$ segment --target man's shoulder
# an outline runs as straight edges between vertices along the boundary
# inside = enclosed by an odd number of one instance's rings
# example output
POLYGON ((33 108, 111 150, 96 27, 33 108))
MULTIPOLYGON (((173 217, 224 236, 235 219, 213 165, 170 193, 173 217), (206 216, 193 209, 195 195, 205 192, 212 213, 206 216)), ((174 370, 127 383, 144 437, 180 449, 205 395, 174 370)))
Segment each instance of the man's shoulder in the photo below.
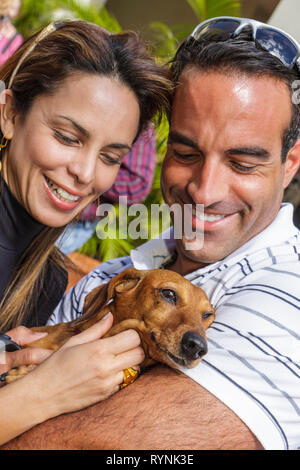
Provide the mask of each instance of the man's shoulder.
POLYGON ((92 270, 84 279, 85 284, 90 287, 93 283, 97 286, 105 282, 108 282, 111 278, 115 276, 124 270, 132 266, 132 262, 129 256, 127 256, 109 260, 102 263, 97 267, 92 270))
POLYGON ((262 305, 272 297, 272 301, 282 302, 284 297, 285 301, 293 298, 299 303, 300 259, 300 239, 293 237, 293 239, 283 242, 277 245, 273 245, 262 247, 249 253, 245 252, 240 252, 238 256, 233 256, 210 267, 209 269, 196 271, 190 276, 190 280, 204 289, 215 307, 219 307, 230 301, 240 305, 245 303, 249 306, 253 301, 254 305, 258 304, 262 305))
POLYGON ((271 245, 250 255, 244 257, 244 268, 248 266, 248 272, 244 272, 245 276, 241 281, 242 284, 248 284, 252 282, 255 282, 259 284, 269 284, 287 290, 292 290, 299 285, 300 273, 300 237, 294 237, 292 239, 277 245, 271 245))
POLYGON ((299 288, 300 276, 300 263, 290 263, 286 262, 262 267, 253 272, 249 272, 244 276, 234 282, 223 285, 223 289, 222 293, 218 298, 217 305, 223 305, 232 302, 238 306, 243 306, 260 308, 265 307, 268 303, 268 311, 271 306, 280 304, 282 308, 296 309, 300 308, 299 288))

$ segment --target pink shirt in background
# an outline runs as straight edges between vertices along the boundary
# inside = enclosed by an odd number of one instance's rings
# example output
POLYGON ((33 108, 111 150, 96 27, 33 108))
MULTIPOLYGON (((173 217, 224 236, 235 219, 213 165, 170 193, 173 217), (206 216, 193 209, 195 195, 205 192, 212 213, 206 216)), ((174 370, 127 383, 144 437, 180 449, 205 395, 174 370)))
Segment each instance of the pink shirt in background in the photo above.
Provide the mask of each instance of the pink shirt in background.
POLYGON ((11 37, 8 37, 0 33, 0 66, 4 64, 13 54, 21 45, 23 41, 23 39, 22 35, 17 32, 11 37))

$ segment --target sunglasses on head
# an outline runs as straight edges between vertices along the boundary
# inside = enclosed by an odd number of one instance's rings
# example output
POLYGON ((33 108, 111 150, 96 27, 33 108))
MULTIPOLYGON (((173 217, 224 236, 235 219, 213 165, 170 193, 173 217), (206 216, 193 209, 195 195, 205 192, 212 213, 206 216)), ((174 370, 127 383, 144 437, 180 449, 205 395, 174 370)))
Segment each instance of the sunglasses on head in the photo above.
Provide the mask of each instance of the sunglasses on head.
POLYGON ((277 28, 252 19, 233 17, 218 17, 207 20, 197 26, 189 37, 199 40, 205 36, 205 40, 214 40, 214 37, 220 37, 220 33, 223 40, 238 36, 245 27, 251 27, 254 40, 265 50, 277 58, 289 69, 292 69, 295 65, 300 73, 300 45, 290 35, 277 28))

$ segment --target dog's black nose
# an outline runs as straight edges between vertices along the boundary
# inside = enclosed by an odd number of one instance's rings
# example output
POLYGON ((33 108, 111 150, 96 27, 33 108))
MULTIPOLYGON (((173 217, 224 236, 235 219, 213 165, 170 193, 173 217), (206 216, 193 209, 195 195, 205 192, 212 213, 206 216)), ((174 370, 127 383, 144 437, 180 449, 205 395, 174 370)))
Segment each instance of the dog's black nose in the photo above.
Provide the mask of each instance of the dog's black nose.
POLYGON ((197 333, 192 331, 187 331, 183 336, 181 342, 181 351, 184 357, 189 360, 195 360, 200 358, 207 353, 207 344, 205 340, 197 333))

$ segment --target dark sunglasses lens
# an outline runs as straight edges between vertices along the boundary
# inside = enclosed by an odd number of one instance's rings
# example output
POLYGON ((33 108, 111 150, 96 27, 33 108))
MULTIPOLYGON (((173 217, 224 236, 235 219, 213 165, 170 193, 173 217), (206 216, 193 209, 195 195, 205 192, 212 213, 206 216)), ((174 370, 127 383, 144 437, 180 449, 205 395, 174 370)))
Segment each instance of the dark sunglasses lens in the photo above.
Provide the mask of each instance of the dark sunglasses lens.
POLYGON ((231 35, 237 29, 241 22, 237 20, 225 19, 219 20, 221 19, 210 22, 202 27, 195 31, 194 38, 196 39, 203 38, 211 40, 215 38, 220 40, 224 39, 224 40, 228 39, 231 35))
POLYGON ((274 30, 270 28, 266 29, 262 28, 258 28, 256 34, 256 39, 261 46, 270 53, 275 56, 279 59, 288 67, 292 65, 298 53, 297 47, 285 36, 279 31, 274 30))

